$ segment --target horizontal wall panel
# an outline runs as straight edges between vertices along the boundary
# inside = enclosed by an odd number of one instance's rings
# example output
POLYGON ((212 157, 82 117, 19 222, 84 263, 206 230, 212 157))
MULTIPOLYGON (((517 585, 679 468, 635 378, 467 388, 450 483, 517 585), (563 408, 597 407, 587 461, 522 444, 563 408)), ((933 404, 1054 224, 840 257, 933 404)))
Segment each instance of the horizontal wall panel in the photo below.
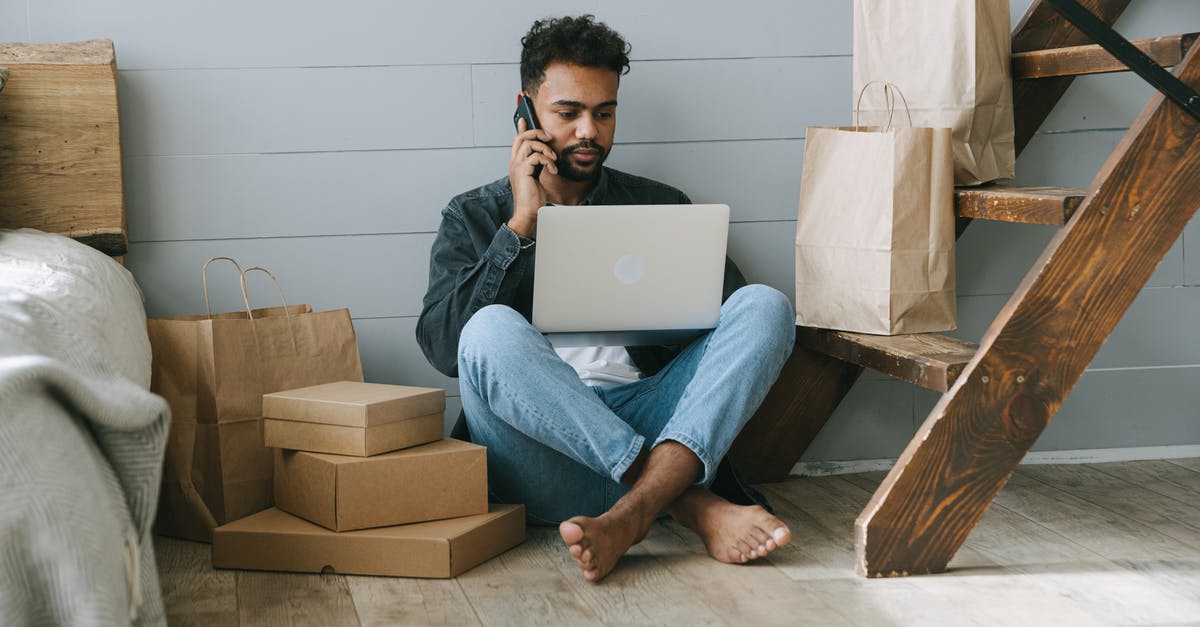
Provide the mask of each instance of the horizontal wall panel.
POLYGON ((974 220, 957 242, 956 251, 957 273, 957 289, 959 295, 1009 294, 1016 288, 1058 230, 1058 227, 974 220))
MULTIPOLYGON (((244 3, 221 0, 200 4, 141 0, 117 1, 39 0, 33 3, 33 36, 42 41, 111 37, 119 42, 119 62, 126 68, 201 68, 494 63, 515 62, 520 56, 520 40, 535 19, 553 15, 594 13, 630 41, 633 59, 662 59, 850 54, 851 46, 851 4, 812 0, 783 3, 762 0, 698 8, 683 0, 649 3, 626 0, 529 0, 518 3, 492 3, 461 0, 420 5, 372 0, 354 0, 337 3, 272 1, 244 3)), ((24 35, 24 6, 20 7, 24 35)))
MULTIPOLYGON (((1146 288, 1138 296, 1090 364, 1089 368, 1135 368, 1200 365, 1200 334, 1196 333, 1194 320, 1200 319, 1200 288, 1177 288, 1146 288)), ((958 299, 959 328, 949 335, 978 343, 990 325, 1008 300, 1008 296, 965 296, 958 299)))
POLYGON ((5 2, 0 2, 0 42, 21 42, 30 40, 27 16, 27 7, 28 3, 10 0, 5 2))
MULTIPOLYGON (((428 280, 428 259, 433 234, 295 238, 133 243, 125 262, 143 289, 148 316, 155 317, 204 313, 201 268, 209 257, 228 256, 237 259, 243 268, 258 265, 269 269, 278 277, 290 304, 308 303, 320 310, 348 307, 354 317, 418 316, 428 280)), ((243 310, 236 274, 227 262, 211 265, 209 285, 214 311, 243 310)), ((267 278, 259 272, 248 276, 252 307, 276 305, 278 296, 267 278)))
POLYGON ((599 0, 597 15, 624 36, 632 47, 631 57, 639 59, 732 58, 777 56, 846 55, 852 53, 852 3, 821 0, 795 0, 788 2, 765 0, 750 0, 734 3, 707 3, 701 8, 692 0, 678 0, 645 2, 638 0, 599 0))
POLYGON ((358 343, 363 364, 364 377, 367 381, 401 385, 441 388, 450 396, 459 396, 458 380, 441 374, 428 363, 415 338, 416 317, 357 319, 353 323, 358 339, 358 343))
MULTIPOLYGON (((1032 450, 1037 451, 1114 448, 1200 444, 1200 421, 1196 420, 1196 407, 1200 405, 1200 367, 1192 368, 1160 368, 1085 372, 1032 450)), ((926 419, 941 396, 920 390, 917 395, 915 411, 918 424, 926 419)), ((872 457, 864 454, 859 459, 872 457)))
POLYGON ((1200 368, 1170 368, 1164 369, 1089 372, 1084 375, 1055 418, 1032 449, 1036 451, 1074 449, 1111 448, 1200 444, 1200 422, 1197 418, 1197 409, 1200 405, 1200 368))
POLYGON ((1200 285, 1200 212, 1196 213, 1185 230, 1183 237, 1185 250, 1184 284, 1191 286, 1200 285))
POLYGON ((181 155, 451 147, 471 146, 470 71, 468 66, 146 71, 119 72, 123 151, 126 156, 181 155))
MULTIPOLYGON (((355 317, 417 316, 427 284, 428 257, 433 234, 158 242, 134 243, 126 262, 145 291, 148 313, 153 317, 202 313, 204 304, 199 272, 205 261, 214 256, 232 256, 244 266, 261 265, 277 274, 291 303, 307 302, 320 309, 349 307, 355 317)), ((752 281, 767 283, 791 296, 793 239, 787 232, 795 227, 787 223, 748 223, 731 225, 729 252, 752 281)), ((210 288, 213 307, 219 310, 241 309, 240 296, 232 270, 220 264, 211 267, 210 288)), ((251 304, 258 307, 274 303, 275 295, 264 278, 256 274, 247 279, 256 297, 251 304)))
POLYGON ((729 233, 728 254, 738 266, 749 282, 765 284, 783 292, 794 304, 795 294, 795 220, 788 222, 767 222, 732 224, 729 233))
POLYGON ((1114 131, 1088 131, 1076 133, 1035 135, 1017 160, 1015 165, 1016 181, 1023 184, 1073 187, 1089 189, 1096 175, 1125 134, 1124 130, 1114 131))
MULTIPOLYGON (((616 142, 686 141, 803 138, 808 125, 846 125, 851 120, 851 57, 793 58, 721 59, 698 61, 648 61, 634 63, 630 73, 621 79, 616 142)), ((474 67, 475 144, 511 146, 513 136, 512 117, 520 72, 515 64, 474 67)))
POLYGON ((1042 133, 1086 130, 1091 129, 1127 129, 1144 108, 1155 91, 1149 84, 1132 72, 1080 76, 1075 79, 1062 98, 1039 129, 1042 133))
POLYGON ((337 2, 267 0, 252 2, 221 0, 197 3, 150 0, 35 0, 31 5, 33 37, 42 42, 107 37, 117 40, 118 62, 122 68, 201 68, 453 64, 515 61, 520 55, 520 39, 534 19, 547 15, 596 12, 596 0, 527 0, 517 3, 458 0, 418 4, 380 0, 345 0, 337 2))
MULTIPOLYGON (((207 259, 217 256, 232 256, 245 266, 262 265, 273 271, 282 282, 291 303, 307 302, 319 308, 350 307, 353 315, 361 317, 417 316, 427 284, 428 257, 434 234, 417 234, 146 242, 134 243, 126 263, 145 290, 148 314, 155 317, 203 312, 203 294, 200 283, 200 269, 207 259)), ((753 281, 768 283, 789 294, 792 280, 793 239, 787 232, 795 227, 786 223, 747 223, 731 225, 730 253, 753 281)), ((240 295, 233 278, 215 279, 231 271, 214 265, 210 285, 214 307, 221 310, 240 309, 240 295), (231 283, 222 289, 220 280, 231 283)), ((263 301, 256 298, 253 306, 272 303, 275 295, 263 285, 263 301)), ((252 275, 251 285, 266 280, 252 275)))
POLYGON ((1128 39, 1137 39, 1184 33, 1195 32, 1200 24, 1200 4, 1192 0, 1155 0, 1151 2, 1132 2, 1116 23, 1114 28, 1128 39))
POLYGON ((506 174, 507 149, 471 149, 200 156, 190 157, 133 157, 125 159, 126 203, 131 236, 138 241, 384 233, 435 232, 443 209, 454 195, 506 174))
POLYGON ((446 407, 444 417, 444 434, 449 436, 462 410, 461 397, 455 396, 446 398, 446 407))
MULTIPOLYGON (((959 295, 967 296, 980 295, 1011 294, 1025 277, 1060 227, 1020 224, 975 220, 957 242, 957 287, 959 295)), ((1183 240, 1181 237, 1168 251, 1146 285, 1153 287, 1182 285, 1184 258, 1183 240)))
POLYGON ((617 169, 670 184, 682 190, 696 203, 722 203, 730 205, 732 222, 796 220, 804 149, 804 140, 762 140, 665 144, 617 144, 607 164, 617 169))
MULTIPOLYGON (((454 195, 506 175, 508 150, 503 148, 166 157, 129 157, 125 159, 126 203, 132 237, 138 241, 419 232, 433 232, 439 227, 441 210, 454 195)), ((617 169, 653 178, 683 189, 696 202, 716 202, 730 204, 732 221, 794 220, 799 190, 803 140, 670 144, 636 144, 617 146, 608 164, 617 169)))
POLYGON ((1197 331, 1197 322, 1200 318, 1200 288, 1177 287, 1146 289, 1139 294, 1095 358, 1091 367, 1098 368, 1143 367, 1185 365, 1200 365, 1200 335, 1197 331))
POLYGON ((823 461, 892 458, 898 457, 915 432, 913 420, 913 394, 916 387, 904 382, 860 380, 851 390, 802 456, 800 461, 823 461))

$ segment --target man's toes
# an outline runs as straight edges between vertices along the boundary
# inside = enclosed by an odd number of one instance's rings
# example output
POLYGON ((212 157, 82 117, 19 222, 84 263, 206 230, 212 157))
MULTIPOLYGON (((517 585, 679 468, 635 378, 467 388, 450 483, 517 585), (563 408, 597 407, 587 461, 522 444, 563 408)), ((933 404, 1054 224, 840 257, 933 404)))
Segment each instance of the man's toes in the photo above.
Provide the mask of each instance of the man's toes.
POLYGON ((789 527, 782 525, 772 530, 772 538, 777 546, 782 546, 787 544, 791 538, 791 533, 789 527))
POLYGON ((592 565, 594 556, 590 549, 583 549, 579 558, 580 563, 586 567, 592 565))
POLYGON ((584 537, 584 532, 581 525, 573 520, 562 521, 559 526, 560 535, 565 543, 569 545, 574 545, 580 543, 584 537))
POLYGON ((569 554, 574 558, 579 559, 581 556, 584 550, 582 546, 578 544, 573 544, 569 546, 569 554))
POLYGON ((754 550, 752 546, 744 540, 739 540, 736 545, 737 550, 742 558, 741 561, 744 562, 754 558, 754 550))
POLYGON ((750 532, 752 538, 748 540, 755 550, 755 557, 760 557, 765 556, 768 552, 767 542, 770 540, 770 536, 760 528, 754 526, 750 532))

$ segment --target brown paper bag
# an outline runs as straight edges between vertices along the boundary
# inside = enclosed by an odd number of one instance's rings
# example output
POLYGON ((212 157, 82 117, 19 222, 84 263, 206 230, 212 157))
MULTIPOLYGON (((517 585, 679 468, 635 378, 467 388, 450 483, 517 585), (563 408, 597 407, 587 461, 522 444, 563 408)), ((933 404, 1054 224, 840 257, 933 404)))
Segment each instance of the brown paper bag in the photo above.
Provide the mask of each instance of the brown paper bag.
MULTIPOLYGON (((1014 176, 1015 149, 1012 95, 1010 14, 1008 0, 854 0, 853 84, 855 94, 872 81, 885 81, 898 85, 908 98, 915 127, 952 127, 956 185, 971 185, 1014 176)), ((889 109, 879 93, 873 92, 862 102, 862 124, 884 126, 889 109)))
POLYGON ((950 128, 883 128, 857 127, 810 127, 807 132, 796 234, 796 308, 798 325, 887 335, 950 330, 956 327, 953 190, 950 128))
MULTIPOLYGON (((245 273, 261 268, 242 270, 239 265, 246 311, 155 319, 147 321, 153 357, 151 390, 167 399, 172 411, 172 425, 166 453, 162 490, 156 528, 160 534, 210 542, 213 528, 272 506, 273 455, 262 441, 262 394, 342 380, 362 381, 361 361, 348 309, 313 313, 309 305, 287 306, 250 310, 245 292, 245 273)), ((204 278, 207 305, 206 262, 204 278)))

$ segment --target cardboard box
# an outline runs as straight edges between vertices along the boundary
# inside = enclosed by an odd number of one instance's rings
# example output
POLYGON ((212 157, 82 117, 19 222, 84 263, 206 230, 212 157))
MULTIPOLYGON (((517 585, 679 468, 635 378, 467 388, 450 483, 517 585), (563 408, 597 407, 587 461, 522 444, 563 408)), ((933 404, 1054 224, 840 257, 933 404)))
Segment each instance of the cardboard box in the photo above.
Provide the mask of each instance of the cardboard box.
POLYGON ((275 419, 366 428, 445 412, 445 394, 443 389, 344 381, 267 394, 263 396, 263 417, 275 419))
POLYGON ((263 420, 264 444, 269 447, 363 457, 371 456, 435 441, 443 437, 443 415, 438 413, 366 428, 293 421, 268 418, 263 420))
POLYGON ((524 541, 525 523, 524 505, 492 505, 488 514, 423 523, 346 532, 334 532, 273 508, 218 528, 214 531, 213 566, 220 568, 323 573, 329 567, 334 573, 439 578, 454 577, 524 541))
POLYGON ((269 447, 359 456, 369 456, 434 441, 442 438, 445 395, 442 389, 344 381, 272 393, 263 396, 264 442, 269 447))
POLYGON ((340 531, 428 521, 486 513, 488 509, 486 447, 446 438, 441 441, 367 458, 296 451, 276 451, 274 491, 276 506, 287 512, 336 531, 340 531))

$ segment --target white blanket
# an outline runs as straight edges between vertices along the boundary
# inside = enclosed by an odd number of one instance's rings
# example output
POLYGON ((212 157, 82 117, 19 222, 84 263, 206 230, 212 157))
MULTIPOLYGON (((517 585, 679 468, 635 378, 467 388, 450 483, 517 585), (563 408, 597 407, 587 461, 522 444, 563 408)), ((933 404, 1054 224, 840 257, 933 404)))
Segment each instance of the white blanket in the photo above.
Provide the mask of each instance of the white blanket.
POLYGON ((102 254, 65 237, 27 230, 0 232, 0 624, 156 624, 165 622, 150 533, 156 508, 169 415, 165 401, 149 392, 150 352, 140 291, 129 272, 102 254))

